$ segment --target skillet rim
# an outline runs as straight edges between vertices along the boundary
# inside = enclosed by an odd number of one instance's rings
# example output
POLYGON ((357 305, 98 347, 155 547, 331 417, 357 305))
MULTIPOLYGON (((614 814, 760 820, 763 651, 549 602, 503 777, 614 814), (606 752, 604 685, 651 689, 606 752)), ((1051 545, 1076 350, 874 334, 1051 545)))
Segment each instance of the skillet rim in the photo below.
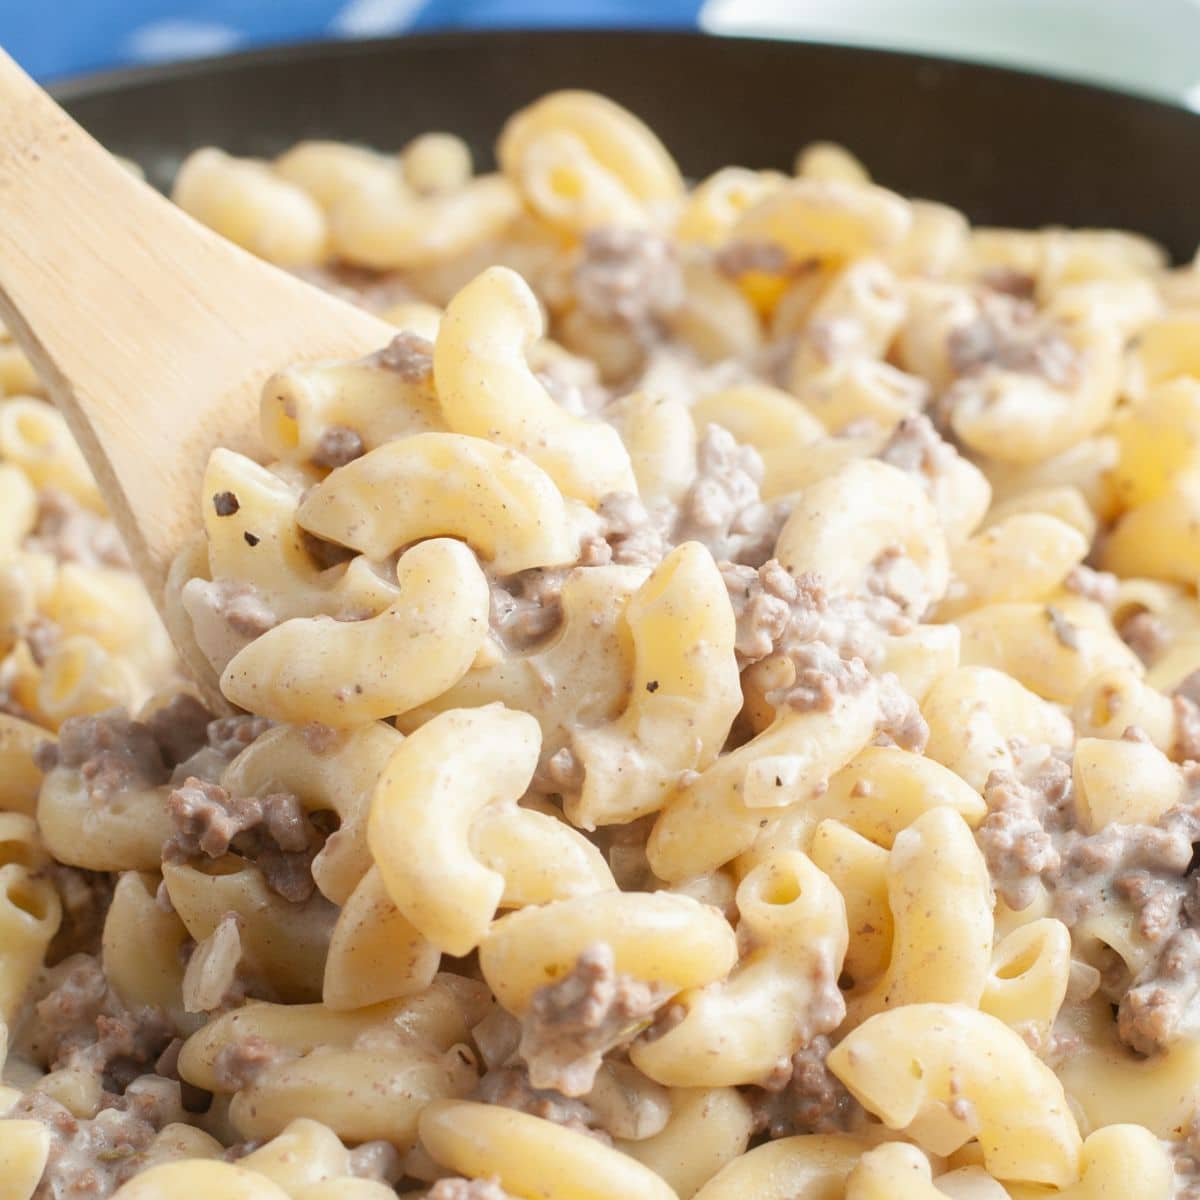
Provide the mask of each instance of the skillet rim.
POLYGON ((295 66, 326 58, 386 54, 417 44, 440 48, 499 41, 534 40, 542 42, 632 40, 644 42, 726 42, 767 53, 786 53, 796 46, 804 53, 844 55, 908 65, 917 72, 923 68, 961 70, 982 78, 1045 83, 1076 94, 1122 100, 1178 118, 1200 121, 1200 113, 1144 92, 1078 79, 1066 74, 985 62, 973 59, 835 41, 785 37, 775 38, 712 33, 701 30, 598 27, 578 28, 507 28, 419 32, 381 37, 304 39, 163 63, 122 66, 54 77, 43 86, 63 105, 134 87, 212 74, 227 69, 251 69, 260 65, 295 66))
MULTIPOLYGON (((1190 198, 1200 193, 1200 113, 1124 90, 1028 70, 926 54, 822 41, 736 37, 691 30, 605 29, 423 31, 387 38, 306 40, 165 64, 125 67, 60 81, 49 89, 105 141, 144 164, 154 185, 165 190, 184 153, 200 144, 222 145, 234 153, 269 156, 296 139, 325 136, 384 147, 399 146, 372 116, 353 117, 360 104, 375 105, 389 75, 413 70, 427 104, 444 104, 446 126, 466 136, 481 163, 490 164, 496 130, 491 111, 508 113, 559 87, 589 87, 613 95, 649 122, 675 153, 684 171, 698 178, 728 162, 786 170, 799 143, 829 137, 859 153, 881 183, 905 195, 932 198, 961 210, 977 226, 1134 231, 1153 239, 1176 265, 1193 261, 1200 230, 1190 198), (187 106, 165 127, 160 114, 139 118, 138 112, 179 96, 206 107, 207 89, 241 96, 252 107, 263 87, 274 93, 259 121, 244 110, 192 124, 187 106), (481 73, 480 89, 464 88, 455 64, 481 73), (350 105, 325 79, 361 97, 350 105), (463 94, 437 101, 444 81, 463 94), (520 79, 541 81, 523 96, 520 79)), ((403 134, 412 136, 439 123, 434 106, 431 116, 403 134)))

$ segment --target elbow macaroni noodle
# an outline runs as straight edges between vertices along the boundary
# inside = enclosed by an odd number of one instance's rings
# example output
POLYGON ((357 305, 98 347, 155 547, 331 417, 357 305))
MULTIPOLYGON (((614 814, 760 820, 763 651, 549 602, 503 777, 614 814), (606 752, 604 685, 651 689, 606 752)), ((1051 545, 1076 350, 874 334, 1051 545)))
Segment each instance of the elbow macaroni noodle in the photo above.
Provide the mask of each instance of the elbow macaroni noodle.
POLYGON ((11 338, 0 340, 0 1200, 846 1200, 1181 1200, 1200 1188, 1200 909, 1191 860, 1200 836, 1200 332, 1195 265, 1173 270, 1149 241, 1109 231, 975 229, 954 209, 887 191, 843 146, 807 145, 790 173, 727 166, 691 185, 653 132, 613 100, 569 90, 537 100, 503 124, 491 175, 453 133, 421 135, 394 154, 312 140, 265 161, 198 149, 177 174, 176 203, 246 249, 381 313, 397 337, 358 362, 281 363, 262 389, 259 454, 216 449, 206 466, 196 534, 174 565, 163 601, 170 638, 133 573, 81 454, 11 338), (170 641, 229 705, 209 713, 188 686, 170 641))

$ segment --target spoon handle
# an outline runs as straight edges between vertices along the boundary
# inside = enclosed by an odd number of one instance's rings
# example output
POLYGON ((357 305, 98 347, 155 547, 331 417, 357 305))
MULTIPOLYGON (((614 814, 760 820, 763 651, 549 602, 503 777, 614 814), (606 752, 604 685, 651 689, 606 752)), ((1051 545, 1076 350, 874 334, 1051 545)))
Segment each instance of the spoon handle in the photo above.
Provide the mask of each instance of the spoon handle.
MULTIPOLYGON (((192 221, 124 168, 55 104, 7 55, 0 51, 0 316, 28 355, 84 453, 139 570, 157 598, 171 558, 192 527, 200 477, 211 446, 248 444, 255 420, 253 375, 264 375, 246 335, 258 315, 239 303, 237 279, 244 254, 192 221), (211 404, 214 382, 228 402, 211 404)), ((269 269, 252 261, 255 273, 269 269)))

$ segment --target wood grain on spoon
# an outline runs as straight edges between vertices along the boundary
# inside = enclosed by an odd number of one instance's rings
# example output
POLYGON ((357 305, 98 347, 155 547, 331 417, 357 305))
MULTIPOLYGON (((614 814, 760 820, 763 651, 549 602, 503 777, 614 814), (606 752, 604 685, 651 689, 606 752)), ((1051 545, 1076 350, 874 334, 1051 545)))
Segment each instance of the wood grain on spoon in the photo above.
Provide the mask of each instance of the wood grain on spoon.
POLYGON ((0 50, 0 317, 30 358, 84 453, 135 564, 158 605, 171 558, 200 523, 200 485, 209 453, 217 444, 255 453, 260 388, 270 373, 298 361, 354 356, 383 347, 395 332, 391 326, 249 255, 188 217, 117 163, 0 50))

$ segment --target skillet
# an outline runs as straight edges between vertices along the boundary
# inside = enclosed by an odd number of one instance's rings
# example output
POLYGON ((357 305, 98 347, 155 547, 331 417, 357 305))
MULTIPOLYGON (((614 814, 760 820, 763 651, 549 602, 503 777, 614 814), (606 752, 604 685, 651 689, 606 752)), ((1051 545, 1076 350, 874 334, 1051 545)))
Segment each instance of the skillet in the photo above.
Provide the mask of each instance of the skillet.
POLYGON ((270 154, 303 137, 327 137, 393 148, 420 132, 440 127, 465 136, 484 165, 504 116, 547 91, 566 86, 606 93, 648 121, 691 176, 728 164, 788 168, 799 145, 819 137, 842 142, 862 158, 879 182, 905 194, 935 198, 961 207, 974 222, 1034 226, 1054 223, 1134 229, 1158 239, 1179 262, 1193 255, 1200 232, 1200 117, 1157 101, 1011 70, 869 49, 676 33, 491 31, 298 45, 161 67, 119 71, 60 84, 55 93, 90 131, 111 149, 143 164, 154 184, 166 186, 184 153, 210 143, 240 154, 270 154))

